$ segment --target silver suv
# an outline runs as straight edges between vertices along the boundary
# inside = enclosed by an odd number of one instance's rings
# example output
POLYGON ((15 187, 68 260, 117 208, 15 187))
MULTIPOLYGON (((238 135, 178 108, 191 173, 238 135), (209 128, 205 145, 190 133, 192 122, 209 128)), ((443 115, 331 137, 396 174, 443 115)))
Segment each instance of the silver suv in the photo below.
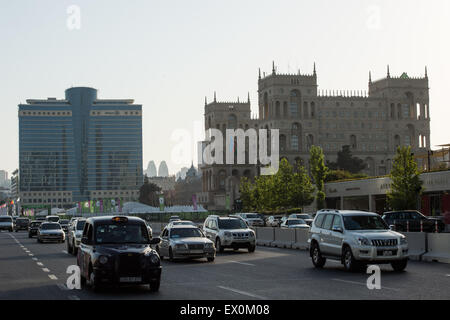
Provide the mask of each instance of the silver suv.
POLYGON ((340 260, 346 270, 353 271, 360 270, 368 264, 391 264, 395 271, 402 271, 406 268, 408 259, 408 245, 405 236, 397 232, 391 231, 388 226, 380 216, 374 213, 355 211, 327 210, 320 210, 316 215, 311 227, 308 242, 310 250, 310 256, 315 267, 320 268, 324 266, 327 258, 336 259, 340 260))
POLYGON ((207 216, 203 226, 203 230, 207 238, 214 242, 217 252, 223 252, 225 248, 232 248, 235 250, 242 248, 247 248, 249 252, 254 252, 256 247, 256 239, 255 232, 249 228, 242 218, 234 217, 220 217, 216 215, 207 216))
POLYGON ((86 218, 78 218, 72 222, 69 226, 66 239, 67 243, 67 249, 68 253, 76 256, 78 251, 78 249, 80 246, 83 230, 86 220, 86 218))

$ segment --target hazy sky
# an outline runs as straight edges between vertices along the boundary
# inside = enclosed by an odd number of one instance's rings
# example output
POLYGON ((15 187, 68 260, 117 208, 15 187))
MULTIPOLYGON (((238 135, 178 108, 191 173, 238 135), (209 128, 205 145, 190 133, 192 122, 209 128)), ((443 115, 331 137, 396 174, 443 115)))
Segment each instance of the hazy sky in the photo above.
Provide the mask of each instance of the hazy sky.
POLYGON ((216 89, 218 100, 246 99, 249 90, 253 113, 257 112, 257 80, 258 68, 270 73, 272 60, 276 62, 279 71, 311 73, 314 60, 317 64, 319 89, 339 89, 366 90, 369 69, 374 80, 386 76, 386 65, 390 64, 391 75, 399 76, 403 71, 412 76, 423 76, 427 64, 430 84, 431 142, 433 146, 450 142, 449 126, 450 112, 449 101, 450 15, 450 0, 421 1, 403 0, 372 1, 350 0, 289 1, 233 0, 224 1, 206 0, 155 1, 41 0, 0 1, 0 89, 1 97, 0 120, 0 168, 11 172, 18 167, 18 128, 17 105, 29 98, 64 97, 64 90, 71 86, 91 86, 99 89, 99 98, 131 98, 143 105, 144 167, 152 159, 157 165, 166 159, 171 175, 192 161, 186 158, 184 163, 174 163, 170 157, 177 142, 170 139, 176 129, 185 129, 193 136, 196 120, 203 124, 204 96, 211 100, 216 89), (72 4, 80 10, 80 28, 73 29, 73 17, 72 4))

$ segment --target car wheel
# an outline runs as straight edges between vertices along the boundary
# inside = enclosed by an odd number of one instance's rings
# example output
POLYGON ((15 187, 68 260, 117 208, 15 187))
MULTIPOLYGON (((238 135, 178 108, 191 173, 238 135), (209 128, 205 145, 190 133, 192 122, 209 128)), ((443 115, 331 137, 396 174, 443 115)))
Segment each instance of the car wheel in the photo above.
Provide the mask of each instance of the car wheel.
POLYGON ((403 259, 405 260, 396 261, 391 263, 392 268, 397 272, 403 272, 407 265, 407 259, 403 259))
POLYGON ((361 265, 355 260, 350 247, 346 246, 344 249, 343 256, 343 260, 344 266, 347 271, 353 271, 351 272, 357 271, 361 269, 361 265))
POLYGON ((169 251, 169 261, 173 262, 174 261, 172 248, 170 246, 169 251))
POLYGON ((318 244, 314 242, 311 249, 312 253, 312 259, 313 265, 317 268, 321 268, 325 265, 326 261, 326 259, 322 257, 318 244))
POLYGON ((216 251, 221 252, 219 253, 223 253, 224 249, 221 244, 221 242, 219 238, 217 238, 216 241, 215 245, 216 247, 216 251))
POLYGON ((158 279, 158 280, 150 282, 149 286, 150 292, 155 292, 159 291, 160 285, 160 279, 158 279))
POLYGON ((215 259, 215 257, 207 257, 207 261, 209 262, 213 262, 215 259))
POLYGON ((254 245, 252 245, 248 247, 248 252, 251 253, 255 252, 256 246, 254 245))

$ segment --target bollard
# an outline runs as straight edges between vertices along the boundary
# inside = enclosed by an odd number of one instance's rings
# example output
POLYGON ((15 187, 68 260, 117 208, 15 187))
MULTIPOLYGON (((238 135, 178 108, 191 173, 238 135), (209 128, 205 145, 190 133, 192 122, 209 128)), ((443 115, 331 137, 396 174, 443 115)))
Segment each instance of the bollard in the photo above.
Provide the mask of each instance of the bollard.
POLYGON ((421 220, 420 223, 420 232, 423 232, 423 220, 421 220))

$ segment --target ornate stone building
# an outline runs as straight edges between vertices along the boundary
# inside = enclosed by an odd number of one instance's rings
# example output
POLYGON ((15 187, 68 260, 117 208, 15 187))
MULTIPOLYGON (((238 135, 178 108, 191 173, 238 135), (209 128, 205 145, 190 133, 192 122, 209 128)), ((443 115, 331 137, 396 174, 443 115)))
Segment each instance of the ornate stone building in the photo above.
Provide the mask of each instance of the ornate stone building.
MULTIPOLYGON (((312 145, 317 145, 323 148, 326 160, 336 161, 337 153, 345 145, 349 145, 354 156, 363 159, 367 165, 365 173, 373 176, 388 174, 391 168, 396 149, 400 145, 411 145, 415 153, 423 153, 430 148, 430 125, 428 75, 426 69, 423 77, 413 78, 404 73, 400 77, 391 76, 388 66, 386 78, 373 81, 369 72, 368 91, 326 91, 318 89, 316 68, 314 64, 313 74, 278 74, 274 64, 269 75, 259 73, 258 86, 259 104, 259 117, 251 117, 250 98, 245 102, 218 102, 214 93, 214 101, 210 103, 205 102, 205 129, 214 128, 222 130, 232 128, 279 129, 279 143, 280 157, 285 158, 293 164, 300 160, 308 169, 309 150, 312 145)), ((203 192, 198 194, 199 201, 210 209, 225 209, 227 202, 233 204, 234 200, 239 198, 238 189, 239 181, 242 176, 253 177, 258 174, 258 166, 249 164, 241 165, 213 165, 201 165, 202 174, 203 192)))

